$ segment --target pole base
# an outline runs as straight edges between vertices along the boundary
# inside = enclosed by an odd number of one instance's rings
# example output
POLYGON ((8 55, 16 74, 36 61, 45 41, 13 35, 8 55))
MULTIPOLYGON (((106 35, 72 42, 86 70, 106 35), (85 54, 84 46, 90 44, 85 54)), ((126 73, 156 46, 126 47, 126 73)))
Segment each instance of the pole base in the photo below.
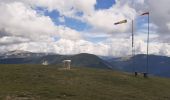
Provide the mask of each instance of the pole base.
POLYGON ((135 77, 139 76, 138 75, 138 72, 135 72, 135 77))
POLYGON ((148 78, 148 73, 143 73, 143 77, 146 78, 148 78))

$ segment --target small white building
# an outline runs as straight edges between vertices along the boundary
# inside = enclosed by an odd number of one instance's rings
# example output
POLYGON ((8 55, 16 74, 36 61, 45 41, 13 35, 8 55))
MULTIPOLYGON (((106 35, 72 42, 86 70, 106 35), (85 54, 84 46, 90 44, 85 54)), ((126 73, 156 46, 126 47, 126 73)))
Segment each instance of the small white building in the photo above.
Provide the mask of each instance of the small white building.
POLYGON ((43 65, 48 65, 48 61, 46 61, 44 60, 42 64, 43 65))
POLYGON ((69 69, 70 69, 71 61, 72 60, 65 60, 63 61, 64 65, 64 68, 69 69))

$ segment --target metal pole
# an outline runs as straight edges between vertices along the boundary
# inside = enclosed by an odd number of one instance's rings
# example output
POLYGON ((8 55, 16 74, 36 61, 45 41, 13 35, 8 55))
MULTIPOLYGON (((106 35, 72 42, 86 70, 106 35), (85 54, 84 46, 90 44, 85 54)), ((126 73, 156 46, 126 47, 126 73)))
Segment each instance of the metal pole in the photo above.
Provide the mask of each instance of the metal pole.
POLYGON ((133 43, 134 37, 133 34, 134 36, 133 32, 134 33, 133 29, 134 31, 133 24, 134 24, 132 19, 132 74, 134 71, 134 67, 133 56, 134 56, 133 49, 134 44, 133 43))
POLYGON ((149 61, 149 25, 150 17, 148 13, 148 30, 147 43, 147 68, 146 72, 148 73, 148 69, 149 65, 148 67, 149 61))
POLYGON ((134 71, 135 77, 139 74, 135 71, 135 56, 134 58, 135 54, 135 50, 134 46, 135 48, 134 43, 134 21, 132 19, 132 74, 134 71))

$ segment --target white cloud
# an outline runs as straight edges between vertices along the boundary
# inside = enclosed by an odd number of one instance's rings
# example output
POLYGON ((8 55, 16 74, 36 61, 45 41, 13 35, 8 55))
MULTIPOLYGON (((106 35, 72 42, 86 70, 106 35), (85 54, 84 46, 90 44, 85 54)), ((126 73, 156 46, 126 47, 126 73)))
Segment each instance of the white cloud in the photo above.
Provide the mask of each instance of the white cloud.
POLYGON ((100 55, 107 55, 107 53, 106 53, 108 49, 107 45, 101 44, 94 44, 90 42, 83 40, 78 40, 74 41, 65 39, 61 39, 55 42, 28 42, 15 44, 7 45, 2 47, 4 51, 5 50, 9 51, 14 50, 22 50, 36 52, 52 52, 62 54, 71 54, 84 53, 88 53, 100 55), (98 49, 100 50, 97 50, 98 49))
POLYGON ((170 5, 169 7, 170 1, 168 0, 155 0, 157 1, 153 0, 146 0, 147 5, 148 3, 148 8, 150 12, 150 15, 151 19, 150 17, 151 22, 152 22, 158 26, 158 29, 161 34, 165 34, 170 32, 170 29, 167 27, 170 27, 166 24, 170 23, 170 17, 169 19, 170 15, 169 17, 170 13, 170 5))
MULTIPOLYGON (((96 0, 57 0, 16 0, 18 1, 23 2, 34 7, 34 6, 38 6, 47 8, 50 11, 55 10, 59 11, 60 15, 63 16, 63 15, 67 17, 75 18, 89 24, 89 25, 93 25, 91 26, 95 28, 94 29, 102 31, 111 33, 116 31, 120 31, 122 32, 128 30, 129 26, 128 28, 129 25, 120 25, 117 27, 115 26, 114 28, 114 22, 121 20, 127 19, 129 20, 134 19, 136 15, 136 11, 128 5, 123 5, 123 6, 118 3, 112 6, 110 9, 102 10, 95 11, 95 8, 96 0), (81 13, 82 11, 83 16, 76 15, 78 14, 76 13, 81 13)), ((14 2, 15 0, 10 0, 8 1, 14 2)))
POLYGON ((170 35, 168 34, 170 31, 170 27, 169 29, 170 25, 169 27, 170 19, 169 17, 170 13, 170 5, 169 7, 170 1, 168 0, 117 0, 115 1, 121 5, 121 6, 125 5, 129 4, 128 5, 134 9, 135 9, 138 14, 138 17, 141 13, 149 11, 150 13, 150 22, 157 27, 157 33, 159 33, 161 38, 164 35, 170 35))
POLYGON ((58 26, 58 32, 61 38, 66 39, 75 40, 82 39, 82 37, 80 33, 82 32, 79 32, 70 28, 63 26, 58 26))
POLYGON ((170 21, 169 23, 167 23, 168 28, 170 31, 170 21))
MULTIPOLYGON (((89 53, 100 55, 107 55, 120 56, 131 55, 131 38, 125 33, 130 29, 131 23, 131 19, 135 19, 137 14, 138 13, 145 9, 144 5, 148 5, 151 13, 151 19, 153 30, 159 29, 160 33, 162 29, 168 33, 170 30, 169 10, 170 11, 169 5, 169 1, 165 0, 157 0, 159 1, 152 0, 148 0, 148 2, 145 0, 116 0, 116 4, 108 9, 100 10, 95 10, 96 0, 0 0, 0 45, 1 43, 0 51, 6 51, 19 49, 20 50, 26 50, 34 52, 53 52, 63 54, 89 53), (46 16, 42 13, 38 12, 33 8, 42 7, 49 11, 55 10, 59 12, 61 17, 58 19, 62 22, 65 22, 64 18, 69 17, 80 20, 94 28, 91 34, 89 31, 83 32, 75 30, 65 26, 55 25, 50 17, 46 16), (86 38, 95 38, 104 37, 108 40, 95 43, 84 40, 84 36, 86 38), (128 22, 129 23, 116 26, 113 23, 127 18, 128 22), (81 16, 76 13, 82 13, 82 16, 81 16), (112 33, 112 37, 110 34, 107 33, 112 33), (57 37, 57 39, 54 38, 57 37)), ((155 39, 161 38, 156 35, 151 35, 150 51, 149 52, 154 54, 169 55, 170 57, 170 46, 166 43, 160 43, 160 40, 155 42, 155 39)), ((146 40, 145 35, 135 36, 135 43, 136 53, 146 53, 146 40)), ((170 37, 165 36, 167 41, 170 37)))
MULTIPOLYGON (((34 6, 38 6, 47 8, 50 11, 55 10, 59 11, 59 12, 61 16, 65 15, 64 16, 78 19, 92 26, 95 30, 102 31, 107 33, 111 33, 120 31, 123 32, 128 30, 130 25, 129 24, 131 23, 128 23, 128 25, 124 25, 114 26, 114 22, 116 22, 120 20, 126 19, 130 20, 135 18, 136 14, 136 11, 128 5, 123 5, 123 6, 118 3, 112 6, 110 9, 102 10, 95 11, 95 8, 96 0, 57 0, 9 0, 7 1, 13 2, 15 1, 24 2, 24 4, 30 5, 34 7, 34 6), (77 13, 81 13, 81 11, 83 15, 81 18, 78 14, 77 16, 77 13)), ((60 21, 63 21, 63 17, 62 20, 60 21)), ((6 1, 1 1, 4 2, 6 1)))
POLYGON ((4 30, 7 33, 14 36, 17 36, 30 38, 33 40, 42 40, 46 38, 46 40, 47 40, 53 36, 60 36, 64 38, 77 39, 81 37, 79 32, 78 32, 75 30, 62 26, 56 26, 53 22, 50 17, 38 14, 37 12, 30 7, 23 4, 24 3, 18 2, 15 2, 11 3, 0 3, 0 11, 1 15, 0 22, 0 30, 4 30))
MULTIPOLYGON (((8 45, 2 45, 0 49, 2 51, 3 51, 22 50, 36 52, 51 52, 61 54, 73 54, 84 53, 88 53, 105 56, 109 55, 110 56, 127 56, 131 55, 131 37, 127 38, 111 38, 105 41, 97 43, 95 43, 83 40, 76 40, 60 39, 57 41, 43 41, 31 42, 26 40, 26 39, 11 37, 4 37, 4 39, 1 39, 0 42, 2 43, 4 42, 5 44, 8 43, 8 45), (10 41, 7 40, 11 39, 10 40, 10 41), (20 40, 15 40, 18 39, 20 40)), ((170 51, 169 53, 170 46, 166 43, 151 42, 149 46, 149 53, 152 54, 170 56, 170 51)), ((135 36, 138 37, 135 41, 135 50, 136 54, 146 54, 146 43, 145 39, 135 36)))
POLYGON ((0 0, 2 2, 7 2, 5 3, 13 2, 17 1, 22 2, 25 4, 30 5, 33 7, 42 7, 46 8, 50 11, 55 10, 59 11, 61 15, 63 15, 71 17, 75 17, 75 14, 78 12, 82 12, 88 15, 88 14, 92 14, 94 10, 94 7, 96 3, 96 0, 9 0, 3 1, 5 0, 0 0))
POLYGON ((104 10, 100 10, 96 11, 90 16, 85 16, 85 20, 96 29, 96 30, 105 32, 106 33, 124 32, 128 30, 131 27, 129 27, 131 23, 131 20, 135 18, 136 14, 136 11, 128 6, 128 5, 121 6, 117 5, 114 5, 114 6, 108 9, 104 10), (114 23, 120 21, 125 19, 129 20, 127 24, 123 24, 115 26, 114 23))
POLYGON ((5 36, 1 38, 0 39, 0 45, 2 45, 15 44, 25 42, 31 41, 28 39, 20 37, 15 37, 5 36))
POLYGON ((166 43, 163 43, 160 49, 159 54, 162 55, 169 55, 170 53, 170 45, 166 43))
POLYGON ((56 26, 55 26, 50 18, 46 16, 42 16, 36 13, 37 12, 31 9, 31 8, 26 6, 22 3, 18 2, 13 2, 15 3, 3 4, 5 3, 0 3, 0 11, 1 15, 0 22, 0 29, 3 29, 8 33, 12 35, 17 36, 29 37, 33 39, 40 37, 42 35, 48 35, 57 34, 56 26))

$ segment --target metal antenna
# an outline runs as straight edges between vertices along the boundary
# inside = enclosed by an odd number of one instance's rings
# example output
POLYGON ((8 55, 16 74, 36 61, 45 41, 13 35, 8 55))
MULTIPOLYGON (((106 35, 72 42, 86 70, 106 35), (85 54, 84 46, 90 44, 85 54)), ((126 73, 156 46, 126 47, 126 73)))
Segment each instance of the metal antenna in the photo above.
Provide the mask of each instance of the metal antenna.
POLYGON ((150 18, 149 17, 150 17, 148 12, 148 31, 147 42, 147 66, 146 71, 148 74, 149 65, 148 67, 149 63, 149 41, 150 43, 149 38, 149 29, 150 31, 149 26, 150 18))
POLYGON ((132 22, 132 72, 134 72, 134 68, 133 59, 134 54, 133 53, 133 49, 134 43, 133 45, 134 41, 133 43, 134 38, 133 35, 134 37, 133 31, 134 33, 133 28, 133 19, 132 22))

